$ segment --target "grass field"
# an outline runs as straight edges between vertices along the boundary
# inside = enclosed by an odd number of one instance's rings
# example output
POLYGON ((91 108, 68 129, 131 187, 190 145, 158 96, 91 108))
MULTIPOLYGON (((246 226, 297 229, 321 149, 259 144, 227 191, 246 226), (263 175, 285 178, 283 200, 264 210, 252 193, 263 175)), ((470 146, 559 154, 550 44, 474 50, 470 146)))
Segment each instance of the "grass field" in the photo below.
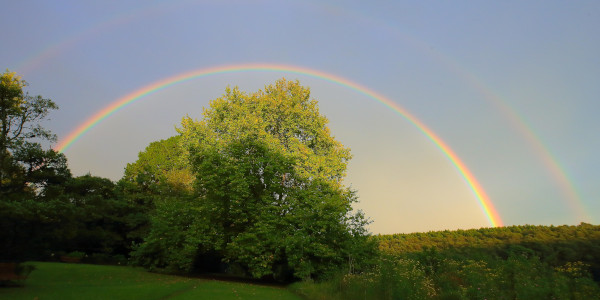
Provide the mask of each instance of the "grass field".
POLYGON ((285 288, 242 283, 190 278, 150 273, 138 268, 114 266, 34 262, 36 269, 30 275, 23 287, 12 287, 0 288, 0 299, 35 299, 40 300, 57 299, 284 299, 301 299, 285 288))

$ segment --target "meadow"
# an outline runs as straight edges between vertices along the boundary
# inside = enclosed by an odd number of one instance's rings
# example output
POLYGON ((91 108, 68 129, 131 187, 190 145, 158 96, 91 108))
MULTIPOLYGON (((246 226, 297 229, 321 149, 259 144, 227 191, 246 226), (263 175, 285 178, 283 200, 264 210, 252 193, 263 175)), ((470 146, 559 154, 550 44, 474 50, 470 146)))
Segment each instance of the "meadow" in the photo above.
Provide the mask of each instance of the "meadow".
POLYGON ((36 268, 22 286, 0 288, 0 299, 37 299, 41 300, 64 299, 209 299, 301 299, 285 288, 281 287, 213 280, 167 275, 147 272, 141 268, 122 266, 113 266, 46 262, 32 262, 36 268))

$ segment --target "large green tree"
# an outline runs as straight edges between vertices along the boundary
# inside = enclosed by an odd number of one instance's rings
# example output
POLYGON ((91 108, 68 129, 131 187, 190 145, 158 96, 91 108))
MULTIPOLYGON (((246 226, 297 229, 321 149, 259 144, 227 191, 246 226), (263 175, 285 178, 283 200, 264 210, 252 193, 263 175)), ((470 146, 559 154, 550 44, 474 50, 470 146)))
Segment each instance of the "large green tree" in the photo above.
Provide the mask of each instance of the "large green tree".
MULTIPOLYGON (((196 249, 196 264, 203 254, 217 255, 231 266, 238 266, 255 277, 273 276, 278 277, 294 276, 298 278, 319 277, 337 268, 352 257, 359 255, 359 245, 365 245, 366 221, 361 212, 353 213, 351 204, 356 201, 355 193, 342 185, 348 161, 351 157, 350 151, 332 136, 327 126, 328 119, 319 112, 317 101, 310 98, 310 90, 297 82, 282 79, 258 92, 249 94, 228 87, 223 96, 211 102, 200 122, 185 117, 179 130, 182 137, 182 145, 196 179, 195 186, 196 200, 191 203, 192 221, 183 231, 185 237, 180 249, 196 249)), ((190 268, 194 266, 183 264, 179 267, 190 268)), ((194 260, 186 260, 192 265, 194 260)))

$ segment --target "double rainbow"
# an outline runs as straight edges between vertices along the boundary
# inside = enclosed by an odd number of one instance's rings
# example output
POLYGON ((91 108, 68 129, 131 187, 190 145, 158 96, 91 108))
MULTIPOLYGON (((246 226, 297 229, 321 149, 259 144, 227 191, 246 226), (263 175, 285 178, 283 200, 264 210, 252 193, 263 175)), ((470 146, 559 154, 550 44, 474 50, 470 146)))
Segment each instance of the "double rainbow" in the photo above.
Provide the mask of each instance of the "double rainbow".
POLYGON ((466 166, 446 143, 422 122, 404 108, 387 98, 361 85, 339 76, 313 69, 289 65, 259 63, 261 64, 245 64, 220 66, 205 68, 183 73, 155 82, 133 92, 115 101, 89 118, 69 134, 54 147, 57 152, 64 152, 85 133, 102 121, 123 108, 150 94, 182 82, 218 74, 228 73, 258 71, 276 71, 309 76, 327 81, 356 91, 392 109, 411 123, 436 145, 452 163, 466 182, 478 201, 491 226, 495 227, 504 226, 490 199, 476 179, 466 166))

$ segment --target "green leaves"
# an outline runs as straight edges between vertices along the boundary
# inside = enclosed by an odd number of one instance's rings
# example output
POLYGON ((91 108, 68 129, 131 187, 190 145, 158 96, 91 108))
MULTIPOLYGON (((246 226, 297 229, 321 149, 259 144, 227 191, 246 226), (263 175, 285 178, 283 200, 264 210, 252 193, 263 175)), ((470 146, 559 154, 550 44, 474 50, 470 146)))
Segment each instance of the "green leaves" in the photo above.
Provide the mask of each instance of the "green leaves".
POLYGON ((182 159, 183 149, 179 146, 180 136, 175 136, 165 140, 157 141, 152 143, 143 151, 138 154, 138 161, 126 165, 124 176, 122 180, 138 185, 139 188, 152 193, 161 194, 159 193, 169 194, 175 192, 191 191, 194 178, 190 171, 186 160, 182 159))
POLYGON ((310 99, 310 90, 296 82, 282 79, 251 95, 228 87, 224 96, 212 101, 199 122, 185 117, 178 131, 181 135, 181 144, 196 179, 194 187, 199 215, 190 227, 198 230, 194 233, 204 237, 198 247, 200 253, 216 251, 224 261, 241 265, 252 277, 274 276, 280 278, 289 278, 288 272, 299 278, 321 276, 340 265, 355 248, 352 244, 355 238, 366 234, 363 214, 352 214, 351 202, 356 201, 354 193, 343 187, 342 182, 350 155, 349 150, 331 136, 326 117, 319 113, 317 101, 310 99))
POLYGON ((327 126, 328 119, 319 113, 317 101, 311 100, 309 89, 301 86, 298 81, 293 82, 282 79, 260 91, 250 94, 243 93, 236 89, 227 88, 225 95, 211 102, 210 109, 204 110, 204 120, 197 122, 185 117, 179 130, 183 137, 183 143, 188 151, 192 154, 207 148, 215 148, 223 152, 231 142, 248 140, 261 140, 267 149, 284 155, 294 160, 296 174, 305 179, 323 179, 339 186, 345 174, 347 162, 351 158, 350 151, 332 137, 327 126))

